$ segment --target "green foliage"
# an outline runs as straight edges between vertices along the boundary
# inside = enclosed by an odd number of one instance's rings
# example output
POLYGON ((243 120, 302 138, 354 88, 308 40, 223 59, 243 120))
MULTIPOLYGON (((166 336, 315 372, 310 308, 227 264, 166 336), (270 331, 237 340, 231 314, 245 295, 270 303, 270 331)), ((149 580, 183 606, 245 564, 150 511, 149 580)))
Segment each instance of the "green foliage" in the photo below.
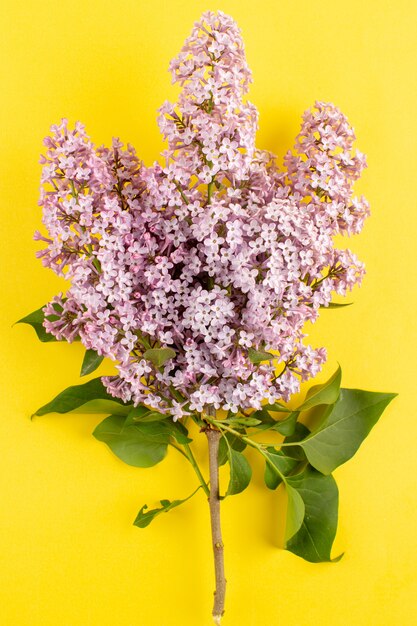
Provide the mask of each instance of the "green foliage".
MULTIPOLYGON (((282 485, 286 491, 288 503, 285 535, 286 549, 310 562, 331 561, 331 551, 337 527, 338 505, 338 490, 331 471, 351 458, 396 394, 372 392, 340 388, 341 372, 340 366, 327 382, 312 387, 301 405, 292 411, 280 403, 266 405, 249 416, 229 413, 226 419, 220 421, 205 414, 191 416, 201 429, 208 423, 221 431, 218 458, 219 467, 228 461, 230 468, 230 478, 225 496, 238 494, 248 487, 252 474, 250 464, 242 452, 249 445, 262 454, 265 460, 264 480, 267 487, 273 491, 282 485), (311 431, 298 419, 303 412, 317 407, 321 418, 320 424, 311 431), (266 430, 285 437, 274 444, 260 444, 251 437, 266 430)), ((137 467, 151 467, 164 459, 169 445, 176 447, 192 465, 199 479, 200 485, 191 495, 182 500, 160 500, 160 507, 148 510, 147 505, 142 506, 133 524, 141 528, 148 526, 155 517, 172 509, 187 501, 201 488, 209 495, 208 486, 189 445, 192 441, 183 423, 173 421, 173 417, 142 405, 135 407, 109 395, 99 377, 86 383, 70 387, 59 394, 50 402, 36 411, 35 416, 50 413, 111 413, 94 430, 93 437, 105 443, 116 456, 127 464, 137 467)), ((159 368, 176 353, 170 348, 148 349, 143 356, 159 368)), ((93 350, 86 350, 81 375, 93 372, 102 360, 93 350)), ((21 322, 30 323, 35 327, 39 319, 39 311, 27 318, 21 322)), ((269 353, 256 352, 253 357, 264 361, 269 353)))
POLYGON ((172 509, 184 503, 194 496, 201 487, 200 485, 191 495, 184 499, 179 499, 171 501, 166 499, 160 500, 161 507, 148 510, 148 506, 145 504, 140 510, 134 522, 134 525, 140 528, 145 528, 152 522, 154 518, 162 513, 166 513, 172 509))
POLYGON ((248 357, 250 361, 254 364, 258 364, 264 361, 269 361, 274 359, 275 358, 273 354, 265 351, 260 350, 256 350, 252 348, 248 348, 248 357))
POLYGON ((337 467, 352 457, 377 421, 386 407, 396 395, 391 393, 381 393, 350 389, 341 389, 339 397, 335 404, 325 411, 323 420, 319 427, 298 444, 302 447, 311 465, 324 474, 329 474, 337 467))
POLYGON ((253 424, 258 430, 263 431, 270 430, 275 431, 285 436, 291 435, 294 432, 299 414, 299 410, 290 412, 289 408, 284 410, 288 417, 280 420, 275 419, 265 407, 252 413, 251 417, 258 420, 258 424, 253 424))
POLYGON ((285 540, 286 542, 297 533, 302 525, 305 515, 305 507, 303 499, 298 490, 292 486, 288 479, 285 483, 287 495, 287 512, 285 532, 285 540))
POLYGON ((270 429, 274 427, 277 423, 277 422, 264 407, 260 410, 255 411, 251 415, 251 417, 258 420, 259 423, 255 426, 257 431, 265 431, 270 429))
POLYGON ((149 409, 143 405, 139 405, 132 409, 129 413, 126 421, 126 425, 135 423, 140 422, 150 422, 166 420, 167 419, 172 420, 172 417, 169 415, 160 413, 152 409, 149 409))
POLYGON ((120 400, 109 395, 100 378, 95 378, 82 385, 71 386, 56 396, 52 401, 41 407, 33 415, 41 416, 50 413, 65 413, 69 412, 84 413, 94 413, 98 414, 111 412, 117 415, 127 415, 131 409, 131 406, 125 404, 120 400))
POLYGON ((153 423, 137 424, 125 426, 125 417, 118 415, 111 415, 103 420, 96 428, 93 433, 94 438, 107 444, 113 453, 121 460, 130 465, 137 467, 150 467, 162 461, 167 452, 167 447, 170 442, 170 433, 163 423, 157 422, 153 423))
POLYGON ((180 422, 173 422, 171 417, 163 422, 157 422, 162 426, 164 426, 167 431, 172 438, 179 444, 183 445, 193 442, 188 436, 188 432, 184 425, 180 422))
MULTIPOLYGON (((240 431, 224 435, 236 447, 240 437, 245 437, 244 442, 261 451, 265 459, 265 484, 270 489, 277 489, 281 484, 285 487, 288 500, 285 537, 286 549, 310 562, 331 561, 331 551, 337 527, 338 507, 338 492, 336 483, 330 473, 342 463, 351 458, 377 421, 385 408, 396 394, 377 393, 351 389, 340 389, 341 371, 340 366, 327 382, 313 387, 308 392, 305 400, 296 410, 291 412, 281 405, 266 405, 250 415, 259 423, 239 423, 240 431), (251 435, 246 431, 252 427, 257 431, 270 430, 286 436, 283 442, 266 447, 250 439, 251 435), (314 407, 321 407, 321 422, 312 432, 298 419, 300 414, 314 407), (287 417, 277 421, 272 414, 286 411, 287 417)), ((229 485, 228 493, 238 493, 249 483, 246 465, 241 469, 235 459, 239 460, 243 455, 232 451, 230 442, 228 447, 224 444, 219 460, 223 463, 227 458, 231 464, 231 485, 238 484, 236 490, 229 485)), ((232 420, 226 420, 225 424, 234 427, 232 420)), ((222 429, 222 422, 217 422, 218 427, 222 429)))
POLYGON ((271 447, 264 452, 266 457, 264 478, 266 486, 271 490, 275 490, 282 482, 284 476, 286 476, 296 468, 300 464, 300 460, 287 455, 282 451, 271 447))
POLYGON ((289 413, 291 409, 289 409, 280 403, 275 403, 271 404, 268 404, 264 405, 263 409, 274 412, 282 412, 289 413))
POLYGON ((158 368, 164 365, 168 360, 173 358, 176 354, 174 350, 170 348, 158 348, 156 349, 149 349, 144 352, 143 355, 144 358, 149 361, 158 368))
POLYGON ((231 426, 235 428, 236 427, 247 427, 256 426, 260 424, 261 424, 261 420, 255 418, 251 416, 252 417, 238 416, 240 417, 230 418, 226 421, 231 426))
POLYGON ((246 489, 250 482, 252 474, 251 468, 246 458, 242 453, 235 450, 228 444, 227 453, 228 459, 230 466, 230 478, 226 496, 235 495, 246 489))
POLYGON ((298 460, 307 462, 307 458, 301 446, 297 445, 300 441, 305 439, 310 433, 310 431, 304 424, 300 422, 296 422, 294 432, 290 435, 285 438, 283 443, 287 446, 283 449, 286 455, 298 460), (294 443, 294 445, 290 446, 289 443, 294 443))
POLYGON ((353 304, 352 302, 348 303, 336 303, 332 302, 325 306, 320 306, 320 308, 327 309, 337 309, 350 306, 353 304))
POLYGON ((272 429, 280 433, 281 435, 288 436, 292 435, 295 431, 297 420, 299 415, 299 411, 292 411, 288 416, 288 417, 281 421, 277 421, 272 427, 272 429))
POLYGON ((338 510, 338 491, 336 483, 332 475, 325 476, 309 466, 300 473, 287 478, 288 505, 291 504, 289 525, 287 521, 286 549, 310 562, 331 561, 330 555, 337 528, 338 510), (303 503, 304 512, 298 530, 296 527, 301 515, 301 507, 299 501, 294 499, 295 492, 303 503))
POLYGON ((81 369, 80 376, 82 377, 91 373, 97 369, 102 362, 105 356, 100 355, 95 351, 91 349, 86 350, 81 369))
POLYGON ((301 411, 309 409, 319 405, 327 405, 335 403, 339 397, 341 380, 341 368, 339 366, 335 373, 331 377, 328 381, 322 384, 314 386, 308 391, 305 401, 298 407, 298 411, 301 411))
MULTIPOLYGON (((35 331, 38 337, 41 342, 54 342, 58 341, 53 334, 47 333, 43 325, 45 317, 43 311, 44 306, 33 312, 21 319, 15 323, 22 323, 30 325, 35 331)), ((51 317, 47 318, 51 320, 51 317)))
POLYGON ((111 415, 103 420, 92 433, 95 438, 107 444, 114 454, 127 464, 139 467, 149 467, 158 463, 166 456, 168 445, 175 441, 181 445, 189 444, 192 440, 187 436, 189 431, 180 423, 176 423, 169 419, 162 421, 144 421, 133 422, 127 417, 120 415, 111 415))
POLYGON ((229 433, 224 433, 219 443, 219 449, 218 458, 219 466, 224 465, 228 460, 228 448, 229 446, 236 451, 241 452, 246 448, 246 444, 239 436, 229 433))
MULTIPOLYGON (((275 421, 271 416, 266 408, 267 407, 262 407, 262 409, 254 411, 251 415, 251 417, 257 419, 260 423, 260 425, 264 425, 273 424, 275 423, 275 421)), ((258 426, 261 428, 262 430, 262 426, 258 426)))

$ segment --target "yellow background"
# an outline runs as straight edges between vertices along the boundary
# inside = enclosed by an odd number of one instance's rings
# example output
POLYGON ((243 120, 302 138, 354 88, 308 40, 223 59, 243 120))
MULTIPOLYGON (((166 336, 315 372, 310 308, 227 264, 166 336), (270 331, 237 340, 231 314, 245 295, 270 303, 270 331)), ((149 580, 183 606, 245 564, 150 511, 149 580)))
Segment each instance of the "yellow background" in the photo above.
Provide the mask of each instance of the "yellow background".
MULTIPOLYGON (((64 285, 34 257, 33 231, 40 226, 40 211, 37 206, 42 138, 60 117, 83 121, 96 144, 109 143, 113 134, 133 143, 148 165, 163 147, 156 124, 156 108, 166 99, 176 98, 167 67, 203 10, 219 6, 201 1, 123 0, 12 1, 1 8, 1 256, 1 445, 0 624, 9 626, 209 626, 213 580, 207 504, 200 493, 186 505, 158 519, 145 531, 131 525, 142 503, 154 505, 159 498, 186 497, 196 485, 192 470, 174 450, 161 465, 144 471, 124 465, 90 435, 99 416, 48 416, 29 422, 31 412, 69 384, 77 384, 82 347, 39 343, 30 328, 11 323, 45 303, 64 285)), ((281 498, 262 487, 262 465, 254 457, 255 477, 245 494, 227 499, 222 507, 228 586, 225 626, 406 626, 415 624, 415 462, 415 344, 413 330, 416 302, 413 278, 415 253, 416 81, 416 1, 223 0, 220 8, 234 17, 242 29, 254 81, 249 97, 260 110, 259 146, 283 155, 298 132, 301 113, 317 99, 333 101, 345 112, 358 133, 358 147, 368 155, 369 167, 358 187, 371 201, 372 215, 361 235, 348 242, 369 270, 362 289, 353 292, 354 306, 338 311, 325 311, 311 333, 312 344, 328 346, 329 360, 321 379, 331 374, 339 361, 343 368, 345 386, 400 392, 355 458, 335 472, 340 490, 340 524, 333 554, 347 552, 339 564, 309 564, 277 548, 282 541, 281 498)), ((205 441, 200 442, 199 458, 206 463, 205 441)))

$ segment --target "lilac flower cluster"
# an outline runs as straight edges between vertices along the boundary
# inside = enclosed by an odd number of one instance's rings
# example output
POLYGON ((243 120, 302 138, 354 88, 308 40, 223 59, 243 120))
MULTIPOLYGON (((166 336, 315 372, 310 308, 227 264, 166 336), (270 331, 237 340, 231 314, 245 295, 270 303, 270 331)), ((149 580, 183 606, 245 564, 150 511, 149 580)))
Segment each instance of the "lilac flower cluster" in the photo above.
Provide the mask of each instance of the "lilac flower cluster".
POLYGON ((168 143, 163 165, 143 166, 132 147, 113 140, 112 148, 95 148, 79 123, 69 130, 66 119, 52 129, 52 136, 47 137, 42 180, 43 221, 49 236, 35 235, 48 244, 39 254, 44 264, 72 282, 68 292, 55 297, 45 308, 45 329, 60 339, 80 338, 85 347, 116 361, 119 376, 102 378, 111 394, 136 404, 143 403, 177 418, 208 405, 233 410, 261 407, 261 401, 286 400, 299 389, 300 381, 316 375, 325 359, 325 349, 316 350, 302 343, 304 322, 316 320, 320 306, 328 306, 333 292, 343 295, 363 278, 364 267, 349 250, 335 250, 332 239, 339 233, 358 233, 369 211, 365 198, 352 198, 352 187, 366 163, 363 155, 352 149, 354 133, 343 114, 334 105, 318 102, 305 115, 294 151, 286 155, 283 169, 278 169, 272 154, 255 148, 257 109, 244 98, 252 77, 246 63, 240 32, 233 20, 224 14, 207 12, 195 26, 179 55, 171 63, 172 79, 183 87, 177 105, 166 102, 159 111, 159 126, 168 143), (142 356, 147 350, 166 347, 176 353, 160 367, 142 356), (274 360, 266 355, 260 362, 259 353, 273 350, 274 360))

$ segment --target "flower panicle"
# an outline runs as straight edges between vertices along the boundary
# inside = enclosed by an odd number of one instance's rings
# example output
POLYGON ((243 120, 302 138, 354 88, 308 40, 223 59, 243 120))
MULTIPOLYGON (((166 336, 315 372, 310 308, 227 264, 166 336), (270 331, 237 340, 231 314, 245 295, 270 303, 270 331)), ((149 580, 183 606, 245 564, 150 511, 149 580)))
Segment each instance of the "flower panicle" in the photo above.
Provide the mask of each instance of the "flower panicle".
POLYGON ((201 411, 207 405, 234 411, 260 407, 262 401, 288 400, 304 380, 316 375, 326 358, 325 350, 303 344, 305 322, 317 320, 320 307, 329 305, 333 292, 343 295, 362 280, 365 266, 349 251, 334 248, 335 235, 359 233, 370 210, 366 199, 353 197, 353 186, 366 164, 364 156, 354 149, 354 133, 345 116, 333 104, 318 102, 306 112, 293 150, 287 154, 280 170, 273 154, 255 148, 258 110, 245 99, 251 79, 240 32, 233 19, 221 12, 206 12, 196 24, 180 53, 170 64, 170 71, 182 89, 177 104, 163 103, 157 120, 168 145, 161 162, 145 168, 132 148, 115 139, 110 148, 95 148, 80 122, 71 130, 66 119, 51 128, 51 135, 44 140, 41 203, 47 236, 35 235, 46 246, 38 254, 44 264, 70 281, 69 289, 45 307, 45 329, 60 339, 80 339, 86 347, 116 362, 118 375, 102 379, 109 392, 127 402, 144 403, 178 419, 192 411, 201 411), (145 358, 146 350, 170 347, 174 355, 160 368, 145 358))

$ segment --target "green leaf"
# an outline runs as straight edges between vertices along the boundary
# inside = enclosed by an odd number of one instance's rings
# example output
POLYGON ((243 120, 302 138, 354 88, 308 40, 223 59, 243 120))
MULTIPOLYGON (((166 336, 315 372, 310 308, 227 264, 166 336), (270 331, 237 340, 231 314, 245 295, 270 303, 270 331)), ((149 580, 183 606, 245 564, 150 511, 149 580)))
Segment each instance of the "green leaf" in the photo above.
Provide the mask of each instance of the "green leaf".
POLYGON ((290 483, 289 479, 285 484, 287 496, 287 512, 285 534, 285 540, 286 542, 298 532, 303 522, 305 514, 305 507, 304 502, 300 494, 290 483))
POLYGON ((274 419, 267 410, 264 408, 255 412, 250 416, 253 418, 258 418, 258 424, 254 425, 257 429, 259 431, 271 430, 276 431, 285 436, 288 436, 294 433, 299 415, 299 411, 294 411, 290 413, 287 409, 285 412, 290 414, 287 417, 281 420, 274 419))
POLYGON ((184 499, 179 499, 171 501, 166 499, 160 501, 161 507, 153 509, 145 510, 148 508, 146 504, 141 508, 134 522, 134 525, 140 528, 145 528, 152 522, 154 518, 162 513, 166 513, 172 509, 184 503, 197 493, 197 492, 202 486, 198 486, 197 488, 191 495, 184 499))
POLYGON ((262 407, 262 409, 254 411, 251 415, 252 418, 259 420, 259 422, 270 424, 268 423, 275 423, 275 420, 271 417, 269 413, 265 407, 262 407))
POLYGON ((298 466, 299 460, 288 456, 280 450, 276 450, 271 447, 266 452, 269 462, 266 459, 264 478, 266 486, 271 490, 275 490, 282 482, 282 475, 286 476, 298 466))
POLYGON ((256 350, 252 348, 248 348, 248 357, 250 361, 254 364, 258 364, 264 361, 269 361, 274 359, 276 357, 272 354, 261 350, 256 350))
POLYGON ((93 433, 93 436, 100 441, 106 443, 115 455, 127 464, 137 467, 150 467, 162 461, 167 452, 167 447, 170 442, 170 435, 168 431, 161 422, 138 424, 124 427, 126 417, 118 415, 111 415, 103 420, 96 428, 93 433))
MULTIPOLYGON (((301 497, 304 504, 305 512, 300 528, 296 533, 287 537, 286 542, 286 549, 310 562, 331 561, 330 555, 337 528, 338 510, 338 491, 336 483, 332 475, 325 476, 308 466, 300 473, 287 479, 288 485, 301 497)), ((338 557, 335 561, 342 557, 338 557)))
POLYGON ((245 442, 239 437, 231 433, 225 433, 220 440, 219 445, 218 462, 220 466, 224 465, 228 459, 228 446, 237 451, 242 452, 247 446, 245 442))
POLYGON ((239 493, 246 489, 250 482, 252 474, 251 468, 247 460, 244 455, 228 446, 228 459, 230 466, 230 479, 227 491, 226 496, 238 494, 239 493))
POLYGON ((17 324, 22 323, 30 325, 35 331, 40 341, 45 342, 55 342, 58 340, 51 334, 46 332, 45 328, 43 326, 44 317, 43 308, 45 307, 41 307, 41 308, 31 313, 25 317, 21 319, 16 322, 17 324))
POLYGON ((102 267, 101 269, 101 264, 98 258, 96 257, 92 257, 92 259, 91 259, 94 266, 99 273, 101 273, 102 267))
POLYGON ((88 349, 85 353, 81 369, 80 377, 81 377, 89 374, 96 370, 104 359, 104 356, 100 355, 93 349, 88 349))
POLYGON ((192 439, 188 438, 188 430, 180 421, 174 422, 171 415, 166 415, 147 409, 147 407, 140 405, 129 412, 124 424, 124 428, 134 425, 140 426, 143 424, 158 424, 157 429, 158 427, 160 433, 166 433, 167 437, 171 437, 181 444, 191 443, 192 439))
POLYGON ((160 348, 156 349, 148 349, 143 353, 143 357, 157 367, 161 367, 163 365, 169 360, 175 357, 176 353, 173 349, 169 348, 160 348))
MULTIPOLYGON (((296 422, 295 429, 293 434, 286 437, 284 441, 286 443, 298 442, 306 438, 310 434, 310 430, 306 425, 300 422, 296 422)), ((290 449, 288 446, 286 449, 286 455, 290 449)))
POLYGON ((333 374, 329 380, 322 384, 311 387, 307 394, 306 399, 297 410, 302 411, 309 409, 322 404, 327 405, 335 403, 339 396, 342 371, 341 373, 340 365, 334 374, 333 374))
POLYGON ((274 419, 265 408, 260 409, 262 410, 257 410, 251 414, 251 417, 258 420, 260 422, 255 426, 258 431, 263 431, 268 430, 272 428, 277 424, 277 420, 274 419))
MULTIPOLYGON (((49 333, 47 333, 43 325, 45 317, 43 310, 46 305, 42 306, 42 307, 23 318, 17 321, 16 323, 24 323, 30 325, 35 331, 40 341, 45 342, 49 342, 66 341, 64 340, 57 340, 55 336, 49 333)), ((62 311, 62 307, 54 302, 53 307, 57 309, 57 314, 62 311)), ((52 321, 54 316, 47 316, 47 319, 52 321)), ((75 337, 72 341, 78 341, 81 339, 79 337, 75 337)))
POLYGON ((120 400, 109 395, 100 378, 96 378, 81 385, 71 386, 59 394, 50 402, 37 410, 34 415, 41 416, 50 413, 65 413, 69 412, 84 413, 105 413, 111 411, 115 414, 120 415, 127 415, 132 407, 125 404, 120 400))
POLYGON ((168 438, 171 437, 181 444, 191 443, 193 441, 188 436, 188 430, 180 421, 174 422, 171 415, 163 415, 157 412, 150 410, 143 406, 138 406, 129 413, 124 424, 124 428, 137 425, 140 429, 142 425, 154 424, 153 430, 165 434, 168 438))
POLYGON ((125 426, 133 424, 139 422, 150 422, 168 420, 168 419, 172 420, 171 416, 167 414, 163 414, 158 412, 143 405, 139 405, 133 408, 129 413, 126 421, 125 426))
POLYGON ((299 415, 299 411, 292 411, 288 417, 281 421, 277 421, 271 429, 277 431, 281 434, 285 436, 291 436, 295 431, 297 420, 299 415))
POLYGON ((188 431, 184 425, 180 421, 175 422, 171 419, 163 422, 159 421, 158 424, 165 427, 170 436, 175 439, 178 443, 182 445, 187 443, 191 443, 193 441, 188 436, 188 431))
POLYGON ((352 457, 377 421, 386 407, 397 394, 389 393, 379 393, 353 389, 341 389, 338 401, 327 411, 323 421, 316 430, 298 444, 302 447, 311 465, 324 474, 329 474, 337 467, 352 457))
POLYGON ((256 426, 261 423, 261 420, 257 419, 253 417, 237 417, 235 418, 231 418, 227 419, 227 423, 233 427, 236 426, 240 426, 247 427, 256 426))
POLYGON ((295 444, 299 442, 304 439, 310 434, 310 430, 302 423, 297 421, 295 425, 295 429, 293 434, 288 436, 284 440, 285 444, 293 443, 296 445, 290 446, 286 446, 283 450, 285 451, 285 455, 290 457, 299 461, 308 461, 304 451, 300 446, 295 444))
POLYGON ((347 303, 336 303, 332 302, 325 306, 326 305, 321 305, 320 308, 329 309, 336 309, 345 307, 350 306, 354 303, 351 302, 347 303))
POLYGON ((291 411, 292 410, 279 403, 276 403, 272 404, 267 404, 263 406, 263 409, 274 412, 281 412, 290 413, 291 411))

